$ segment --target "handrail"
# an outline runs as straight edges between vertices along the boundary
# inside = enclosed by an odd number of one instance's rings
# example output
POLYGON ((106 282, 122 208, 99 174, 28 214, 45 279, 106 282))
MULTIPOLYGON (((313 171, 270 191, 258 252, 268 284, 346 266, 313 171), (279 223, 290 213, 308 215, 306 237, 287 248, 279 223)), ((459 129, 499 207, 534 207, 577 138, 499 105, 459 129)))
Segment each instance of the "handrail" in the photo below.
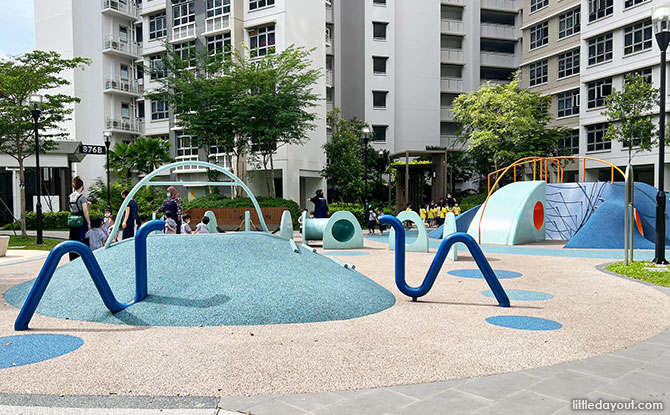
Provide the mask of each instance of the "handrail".
POLYGON ((395 231, 395 281, 398 288, 402 293, 412 298, 413 301, 429 292, 432 287, 452 245, 459 242, 464 243, 470 252, 501 307, 510 307, 510 301, 499 281, 476 241, 470 235, 460 232, 455 233, 443 239, 423 282, 419 287, 411 287, 407 284, 405 276, 405 230, 400 220, 390 215, 384 215, 379 218, 379 224, 392 226, 395 231))
MULTIPOLYGON (((245 183, 229 170, 214 164, 202 161, 190 161, 186 160, 162 166, 152 172, 146 176, 135 185, 124 200, 117 214, 117 218, 120 218, 123 213, 135 194, 144 186, 174 184, 178 185, 191 184, 191 182, 165 181, 157 182, 151 182, 151 179, 165 171, 184 166, 199 166, 219 171, 234 181, 230 182, 212 182, 207 184, 214 186, 239 186, 245 191, 251 200, 256 210, 262 227, 265 232, 269 232, 268 228, 265 222, 259 205, 254 195, 245 183)), ((106 249, 110 247, 113 239, 116 237, 122 220, 117 220, 104 247, 106 249)))

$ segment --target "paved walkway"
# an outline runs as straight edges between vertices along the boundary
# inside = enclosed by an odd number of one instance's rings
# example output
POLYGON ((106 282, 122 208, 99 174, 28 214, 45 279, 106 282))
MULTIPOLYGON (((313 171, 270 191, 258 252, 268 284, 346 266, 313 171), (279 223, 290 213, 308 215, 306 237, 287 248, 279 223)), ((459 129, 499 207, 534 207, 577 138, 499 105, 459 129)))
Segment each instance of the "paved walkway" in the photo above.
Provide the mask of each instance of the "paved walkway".
MULTIPOLYGON (((69 231, 43 231, 43 236, 46 238, 65 240, 69 239, 69 231)), ((0 235, 11 235, 11 236, 15 235, 14 231, 8 230, 0 230, 0 235)), ((36 237, 36 231, 28 230, 27 233, 29 237, 36 237)), ((17 230, 16 233, 17 236, 20 236, 20 230, 17 230)))

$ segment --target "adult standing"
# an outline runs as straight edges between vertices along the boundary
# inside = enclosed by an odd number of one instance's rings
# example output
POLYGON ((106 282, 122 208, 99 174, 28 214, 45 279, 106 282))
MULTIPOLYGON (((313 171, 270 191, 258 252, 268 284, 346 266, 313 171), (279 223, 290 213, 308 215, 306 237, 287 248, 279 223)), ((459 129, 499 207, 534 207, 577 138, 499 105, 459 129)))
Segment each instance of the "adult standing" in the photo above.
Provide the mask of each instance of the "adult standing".
POLYGON ((318 189, 314 197, 310 198, 309 201, 313 203, 315 207, 314 208, 314 218, 328 218, 329 211, 327 201, 328 200, 324 197, 322 189, 318 189))
MULTIPOLYGON (((139 226, 141 224, 138 212, 138 206, 137 202, 132 198, 129 203, 124 212, 122 221, 121 226, 123 230, 122 233, 122 240, 128 239, 134 237, 135 233, 135 225, 139 226)), ((126 188, 121 194, 122 199, 126 199, 129 193, 129 192, 126 188)))
POLYGON ((166 192, 167 199, 164 201, 162 206, 159 210, 159 212, 171 211, 171 216, 177 224, 176 233, 180 234, 181 232, 182 201, 176 189, 172 186, 167 188, 167 194, 166 192))
MULTIPOLYGON (((83 194, 84 188, 84 181, 78 176, 73 178, 72 184, 73 192, 69 195, 69 205, 72 218, 68 221, 69 225, 69 240, 78 241, 86 244, 86 233, 90 227, 90 219, 88 209, 88 201, 86 195, 83 194), (82 217, 82 219, 78 219, 78 217, 82 217)), ((75 259, 80 255, 73 253, 69 254, 70 261, 75 259)))

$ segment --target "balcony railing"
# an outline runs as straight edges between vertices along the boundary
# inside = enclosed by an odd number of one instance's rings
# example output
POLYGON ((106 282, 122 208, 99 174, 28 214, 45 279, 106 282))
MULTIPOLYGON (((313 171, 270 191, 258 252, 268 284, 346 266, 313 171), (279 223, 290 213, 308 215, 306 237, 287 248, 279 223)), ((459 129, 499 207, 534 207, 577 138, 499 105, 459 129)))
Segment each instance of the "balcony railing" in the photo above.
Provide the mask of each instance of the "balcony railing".
POLYGON ((195 23, 190 23, 174 27, 173 26, 172 32, 172 36, 171 41, 178 41, 196 37, 196 30, 195 23))
POLYGON ((444 63, 463 63, 463 51, 460 49, 441 48, 441 61, 444 63))
POLYGON ((129 17, 133 18, 137 18, 138 14, 137 6, 136 6, 134 1, 130 0, 102 0, 102 6, 103 10, 113 10, 129 17))
POLYGON ((107 50, 111 50, 119 52, 137 57, 139 56, 139 50, 138 46, 135 42, 131 42, 127 40, 121 40, 118 36, 110 35, 105 35, 103 42, 103 49, 107 50))
POLYGON ((504 67, 512 68, 517 66, 515 54, 505 53, 500 52, 482 51, 481 54, 481 65, 485 66, 504 67))
POLYGON ((327 5, 326 8, 326 22, 331 23, 335 22, 334 21, 334 15, 332 5, 330 6, 327 5))
POLYGON ((110 130, 114 130, 140 134, 144 131, 144 119, 140 118, 127 117, 121 116, 105 116, 105 129, 110 130))
POLYGON ((453 107, 449 106, 445 107, 442 107, 440 111, 441 119, 441 121, 454 121, 455 119, 454 110, 453 112, 453 107))
POLYGON ((498 24, 488 23, 481 23, 481 36, 484 37, 494 38, 513 39, 517 39, 521 37, 521 32, 516 28, 514 26, 498 24))
POLYGON ((491 79, 480 79, 480 86, 483 85, 487 84, 487 82, 490 82, 492 84, 497 84, 501 85, 508 84, 512 81, 508 80, 492 79, 491 79))
POLYGON ((463 90, 463 80, 459 78, 441 77, 441 91, 445 91, 462 92, 463 90))
POLYGON ((230 28, 230 15, 228 14, 216 16, 206 19, 205 24, 205 32, 208 33, 226 30, 230 28))
POLYGON ((442 4, 451 5, 463 5, 465 4, 465 0, 442 0, 442 4))
POLYGON ((460 34, 464 33, 464 25, 462 21, 458 20, 446 19, 441 19, 441 33, 455 33, 460 34))
POLYGON ((482 0, 481 7, 483 8, 503 10, 510 11, 517 11, 521 9, 521 3, 517 0, 482 0))
POLYGON ((331 86, 333 86, 334 78, 334 74, 332 69, 327 69, 326 72, 326 85, 331 86))
POLYGON ((130 94, 141 95, 143 91, 140 85, 136 81, 128 79, 123 79, 118 76, 106 76, 104 83, 104 89, 108 90, 112 90, 129 93, 130 94))

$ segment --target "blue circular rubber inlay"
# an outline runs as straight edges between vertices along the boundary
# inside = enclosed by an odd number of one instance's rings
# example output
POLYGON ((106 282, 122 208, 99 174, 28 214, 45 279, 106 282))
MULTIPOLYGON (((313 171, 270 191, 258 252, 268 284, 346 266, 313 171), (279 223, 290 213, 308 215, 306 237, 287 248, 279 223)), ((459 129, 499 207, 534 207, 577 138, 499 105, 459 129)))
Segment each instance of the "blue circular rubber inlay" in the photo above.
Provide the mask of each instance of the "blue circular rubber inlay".
MULTIPOLYGON (((552 299, 553 295, 546 293, 533 291, 521 290, 505 290, 509 299, 519 301, 540 301, 552 299)), ((489 291, 483 291, 482 295, 487 296, 485 297, 496 298, 495 297, 492 291, 488 290, 489 291)))
POLYGON ((81 338, 68 335, 52 334, 35 334, 33 335, 23 335, 4 337, 0 337, 0 369, 4 369, 14 367, 26 365, 52 359, 69 353, 79 348, 84 342, 81 338))
MULTIPOLYGON (((448 274, 459 277, 467 278, 480 279, 484 279, 483 275, 479 269, 463 269, 459 270, 453 270, 448 272, 448 274)), ((523 274, 514 271, 494 270, 494 272, 498 279, 509 279, 518 278, 522 276, 523 274)))
POLYGON ((369 253, 368 252, 360 251, 332 251, 330 252, 323 252, 322 254, 326 256, 360 256, 369 255, 369 253))
POLYGON ((541 318, 524 316, 513 316, 497 316, 486 318, 486 321, 491 324, 503 327, 522 330, 541 331, 548 331, 560 329, 563 325, 555 321, 541 318))

